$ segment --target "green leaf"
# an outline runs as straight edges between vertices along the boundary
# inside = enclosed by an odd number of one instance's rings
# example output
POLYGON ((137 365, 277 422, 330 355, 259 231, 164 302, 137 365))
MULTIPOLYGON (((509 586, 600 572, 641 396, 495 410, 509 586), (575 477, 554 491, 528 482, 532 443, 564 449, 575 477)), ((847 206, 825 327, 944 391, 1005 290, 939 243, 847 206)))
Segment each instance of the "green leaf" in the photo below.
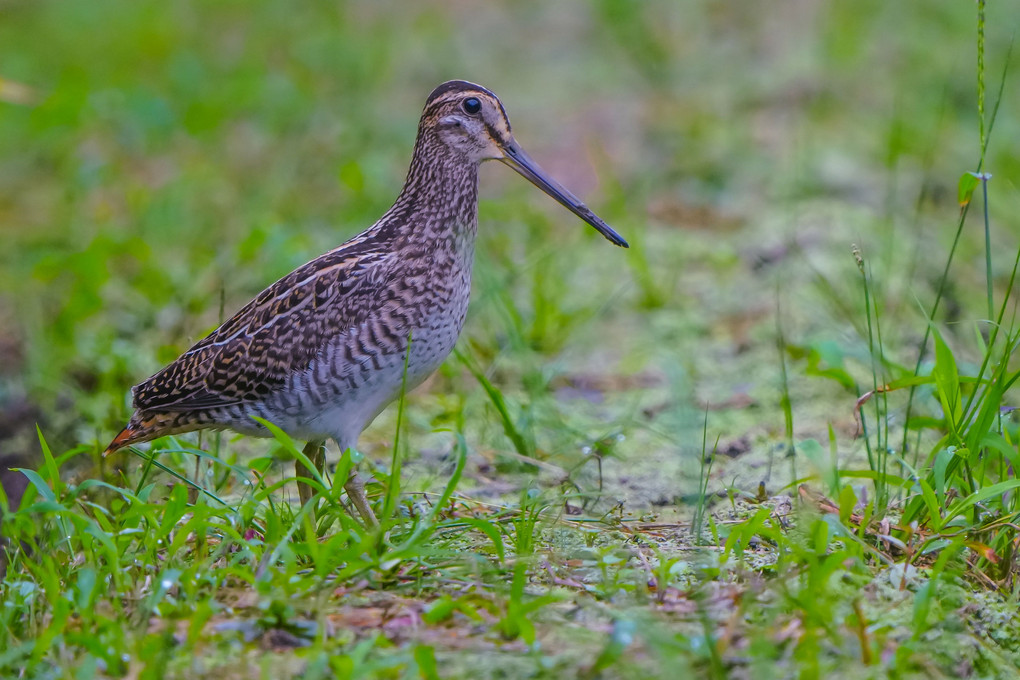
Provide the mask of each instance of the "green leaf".
POLYGON ((67 508, 55 501, 39 501, 19 510, 19 514, 29 515, 36 514, 48 514, 59 515, 67 512, 67 508))
POLYGON ((857 501, 856 494, 851 484, 847 484, 841 489, 839 497, 839 514, 841 523, 848 526, 850 518, 857 501))
MULTIPOLYGON (((156 459, 158 452, 154 451, 147 454, 132 446, 127 448, 131 453, 143 459, 146 463, 159 469, 186 485, 200 492, 209 498, 226 507, 227 503, 206 488, 197 484, 175 470, 168 467, 156 459)), ((145 501, 146 497, 139 489, 137 496, 145 501)))
POLYGON ((469 360, 467 356, 455 348, 453 354, 468 370, 475 378, 485 391, 500 417, 503 425, 505 435, 512 443, 517 453, 528 458, 533 457, 534 451, 533 443, 522 433, 513 420, 502 394, 474 364, 469 360))
POLYGON ((953 455, 965 461, 971 458, 971 453, 970 448, 962 447, 950 447, 951 452, 952 450, 953 455))
POLYGON ((44 459, 45 467, 54 491, 59 495, 62 491, 62 483, 59 475, 59 471, 51 451, 38 425, 36 427, 44 459))
POLYGON ((1020 487, 1020 479, 1011 479, 985 488, 961 500, 948 509, 946 515, 946 522, 968 510, 975 505, 990 498, 997 496, 1020 487))
MULTIPOLYGON (((466 464, 467 456, 467 444, 462 434, 458 433, 454 433, 455 439, 455 449, 457 453, 457 461, 456 466, 439 500, 433 507, 429 517, 429 523, 433 525, 438 515, 446 506, 449 502, 460 480, 466 464)), ((503 547, 500 541, 499 548, 503 547)))
POLYGON ((844 478, 866 479, 877 480, 880 478, 884 483, 896 486, 901 488, 908 489, 912 486, 912 482, 899 476, 888 473, 883 473, 870 470, 844 470, 839 474, 844 478))
POLYGON ((981 449, 989 449, 999 452, 1010 464, 1014 470, 1020 470, 1020 454, 1016 446, 1012 446, 1001 434, 995 433, 989 433, 984 436, 980 444, 981 449))
POLYGON ((932 530, 938 532, 942 527, 940 508, 934 492, 926 480, 921 479, 917 481, 921 491, 923 500, 928 511, 932 530))
POLYGON ((856 390, 856 383, 845 367, 845 353, 840 345, 832 341, 823 341, 810 345, 787 345, 787 353, 794 359, 806 358, 807 362, 805 374, 831 379, 850 391, 856 390))
POLYGON ((56 497, 53 491, 47 483, 38 473, 33 470, 22 468, 13 468, 23 473, 29 480, 33 486, 44 499, 51 502, 56 502, 56 497))
POLYGON ((96 570, 90 566, 85 566, 78 571, 76 589, 77 593, 76 604, 79 612, 88 612, 91 610, 97 577, 96 570))
POLYGON ((976 174, 971 172, 965 172, 960 178, 958 186, 958 202, 961 208, 968 205, 972 197, 973 193, 979 184, 980 180, 976 174))
POLYGON ((472 527, 485 534, 491 540, 497 556, 500 562, 503 562, 505 558, 505 549, 501 534, 498 528, 490 522, 477 518, 460 518, 458 522, 472 527))
POLYGON ((933 372, 935 379, 937 392, 950 428, 954 433, 958 433, 958 427, 962 414, 962 407, 959 374, 955 358, 938 331, 933 326, 936 354, 936 362, 933 372))
POLYGON ((430 604, 428 608, 423 614, 422 619, 429 624, 436 624, 446 620, 458 609, 456 601, 452 599, 449 595, 444 595, 430 604))
POLYGON ((934 484, 934 489, 940 504, 945 498, 947 487, 947 473, 949 466, 954 454, 948 447, 940 450, 935 457, 932 468, 932 473, 934 484))
POLYGON ((125 499, 138 504, 144 504, 144 501, 127 490, 97 479, 85 479, 77 486, 77 495, 81 495, 86 490, 96 487, 105 488, 121 496, 125 499))
POLYGON ((423 680, 440 680, 439 676, 433 647, 425 645, 417 645, 414 650, 414 658, 417 663, 420 674, 423 680))
POLYGON ((120 565, 119 554, 110 536, 99 528, 99 527, 91 522, 85 526, 84 532, 96 539, 105 551, 108 564, 117 579, 120 574, 120 565))
POLYGON ((927 622, 931 608, 934 594, 934 583, 930 580, 921 585, 917 591, 914 598, 914 602, 912 620, 913 633, 914 639, 918 639, 928 628, 927 622))

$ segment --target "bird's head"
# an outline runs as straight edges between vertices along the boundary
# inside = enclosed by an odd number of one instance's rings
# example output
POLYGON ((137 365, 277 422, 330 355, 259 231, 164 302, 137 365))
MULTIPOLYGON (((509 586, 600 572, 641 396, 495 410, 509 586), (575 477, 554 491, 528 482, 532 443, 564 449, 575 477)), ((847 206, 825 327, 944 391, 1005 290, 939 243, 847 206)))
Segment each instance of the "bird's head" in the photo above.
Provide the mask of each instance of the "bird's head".
POLYGON ((422 114, 421 132, 428 128, 434 130, 440 142, 470 162, 480 162, 494 159, 505 163, 601 233, 606 239, 619 246, 628 247, 627 242, 575 196, 550 177, 527 155, 513 137, 506 111, 497 96, 483 87, 466 81, 454 80, 439 85, 429 96, 422 114))
POLYGON ((441 142, 455 151, 476 162, 502 158, 504 147, 514 143, 509 122, 502 104, 492 92, 480 86, 464 81, 455 80, 444 83, 435 89, 428 98, 422 116, 423 122, 434 129, 441 142))

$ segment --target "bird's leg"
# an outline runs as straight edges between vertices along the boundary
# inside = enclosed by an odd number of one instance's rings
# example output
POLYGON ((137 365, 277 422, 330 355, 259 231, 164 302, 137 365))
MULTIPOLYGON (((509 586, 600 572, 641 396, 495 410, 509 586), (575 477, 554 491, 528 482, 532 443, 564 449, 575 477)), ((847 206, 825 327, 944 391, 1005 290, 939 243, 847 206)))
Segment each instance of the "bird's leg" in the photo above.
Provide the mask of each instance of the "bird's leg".
POLYGON ((358 474, 356 470, 352 470, 344 487, 351 501, 359 512, 367 527, 371 528, 375 528, 380 525, 371 508, 366 495, 363 482, 358 474))
MULTIPOLYGON (((297 482, 300 501, 303 507, 315 495, 315 489, 301 479, 310 479, 314 477, 311 472, 299 459, 295 463, 295 474, 297 482)), ((321 476, 324 470, 325 462, 325 442, 321 440, 308 441, 302 452, 313 464, 321 476)))

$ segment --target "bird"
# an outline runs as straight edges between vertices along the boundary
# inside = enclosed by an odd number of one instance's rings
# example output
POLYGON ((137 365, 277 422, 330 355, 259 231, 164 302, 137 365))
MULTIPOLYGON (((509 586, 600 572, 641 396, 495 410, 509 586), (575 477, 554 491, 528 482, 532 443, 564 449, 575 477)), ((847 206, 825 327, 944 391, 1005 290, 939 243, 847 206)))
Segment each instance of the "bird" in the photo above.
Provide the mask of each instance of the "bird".
MULTIPOLYGON (((616 245, 627 248, 626 240, 530 158, 514 138, 504 106, 492 91, 465 80, 452 80, 437 86, 425 100, 406 180, 393 205, 370 228, 279 279, 170 364, 132 389, 133 415, 104 451, 104 456, 126 447, 161 437, 203 429, 226 430, 258 437, 272 437, 271 430, 253 417, 268 421, 296 440, 307 442, 303 452, 321 474, 325 465, 325 442, 332 439, 346 455, 355 450, 361 433, 388 404, 426 379, 451 353, 463 327, 468 306, 478 222, 477 201, 479 166, 490 159, 505 163, 616 245)), ((349 499, 367 526, 378 525, 360 478, 354 470, 343 485, 349 499)), ((308 467, 296 462, 299 495, 303 504, 313 497, 308 467)))

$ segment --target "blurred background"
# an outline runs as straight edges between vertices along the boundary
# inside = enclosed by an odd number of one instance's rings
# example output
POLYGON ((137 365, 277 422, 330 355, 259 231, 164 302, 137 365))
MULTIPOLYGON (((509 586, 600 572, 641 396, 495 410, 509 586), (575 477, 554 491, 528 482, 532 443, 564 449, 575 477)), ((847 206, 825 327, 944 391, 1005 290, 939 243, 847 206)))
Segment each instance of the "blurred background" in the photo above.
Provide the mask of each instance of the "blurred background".
MULTIPOLYGON (((630 251, 617 249, 497 163, 483 168, 476 289, 461 349, 507 401, 509 423, 463 364, 453 360, 410 400, 407 447, 427 467, 434 428, 454 428, 467 434, 478 493, 500 492, 490 470, 514 471, 514 455, 545 459, 553 470, 585 468, 585 457, 597 452, 618 495, 637 507, 669 504, 684 494, 688 455, 719 441, 718 479, 749 490, 767 478, 787 442, 837 434, 840 455, 857 455, 853 403, 871 384, 861 278, 850 247, 858 245, 873 283, 888 359, 910 366, 955 234, 958 178, 978 165, 980 153, 974 2, 897 3, 863 0, 716 3, 696 0, 517 2, 217 2, 0 0, 0 451, 6 457, 37 450, 36 421, 57 450, 78 447, 93 458, 130 414, 128 389, 177 355, 277 277, 371 225, 400 189, 423 100, 435 85, 452 77, 475 81, 495 91, 505 103, 517 138, 532 156, 632 242, 630 251)), ((994 174, 989 203, 995 282, 1001 300, 1020 236, 1018 55, 1008 56, 1020 3, 998 1, 987 6, 987 112, 999 105, 984 168, 994 174)), ((973 341, 973 325, 952 325, 984 317, 984 235, 975 217, 959 245, 940 319, 973 341)), ((394 415, 387 412, 362 439, 368 455, 383 455, 393 437, 394 415)), ((249 441, 231 445, 230 452, 266 445, 249 441)))

